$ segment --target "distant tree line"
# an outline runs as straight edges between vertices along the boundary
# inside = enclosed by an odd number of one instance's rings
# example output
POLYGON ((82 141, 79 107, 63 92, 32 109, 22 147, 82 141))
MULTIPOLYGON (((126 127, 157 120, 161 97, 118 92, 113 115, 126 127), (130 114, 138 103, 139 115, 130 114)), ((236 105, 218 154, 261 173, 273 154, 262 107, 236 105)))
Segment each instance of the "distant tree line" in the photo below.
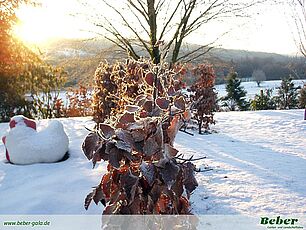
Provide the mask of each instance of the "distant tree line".
POLYGON ((280 57, 282 58, 268 57, 265 58, 261 57, 246 57, 240 59, 232 60, 224 67, 221 66, 216 68, 217 79, 216 82, 218 84, 222 84, 226 82, 225 77, 230 73, 230 69, 234 68, 237 73, 242 80, 247 79, 257 81, 254 79, 254 72, 260 72, 265 75, 265 80, 279 80, 287 76, 291 75, 295 79, 306 79, 306 63, 304 57, 280 57))

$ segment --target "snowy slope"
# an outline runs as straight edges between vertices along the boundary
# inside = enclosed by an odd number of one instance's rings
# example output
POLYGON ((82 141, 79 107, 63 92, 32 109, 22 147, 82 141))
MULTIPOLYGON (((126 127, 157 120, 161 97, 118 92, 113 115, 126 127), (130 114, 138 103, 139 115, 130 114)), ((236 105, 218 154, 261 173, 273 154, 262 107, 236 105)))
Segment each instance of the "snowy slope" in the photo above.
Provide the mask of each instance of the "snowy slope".
MULTIPOLYGON (((200 214, 254 214, 258 215, 262 213, 291 214, 306 214, 306 121, 303 121, 303 110, 285 111, 233 112, 216 114, 217 124, 213 127, 218 133, 210 135, 197 135, 193 137, 183 133, 178 134, 175 145, 183 153, 187 156, 193 155, 196 157, 204 155, 208 158, 195 163, 200 169, 208 166, 214 170, 196 173, 199 185, 192 197, 192 203, 193 212, 200 214)), ((0 144, 0 214, 100 214, 103 207, 91 205, 88 211, 83 210, 83 200, 92 187, 98 184, 105 167, 104 163, 99 164, 95 169, 91 169, 92 165, 83 155, 81 149, 81 143, 88 132, 84 127, 92 127, 93 125, 89 118, 70 118, 61 120, 70 139, 70 152, 71 156, 67 161, 54 164, 42 164, 23 166, 5 164, 4 146, 0 144)), ((0 128, 0 135, 3 135, 7 127, 7 123, 1 123, 0 128)), ((37 127, 46 125, 48 121, 40 121, 37 127)))

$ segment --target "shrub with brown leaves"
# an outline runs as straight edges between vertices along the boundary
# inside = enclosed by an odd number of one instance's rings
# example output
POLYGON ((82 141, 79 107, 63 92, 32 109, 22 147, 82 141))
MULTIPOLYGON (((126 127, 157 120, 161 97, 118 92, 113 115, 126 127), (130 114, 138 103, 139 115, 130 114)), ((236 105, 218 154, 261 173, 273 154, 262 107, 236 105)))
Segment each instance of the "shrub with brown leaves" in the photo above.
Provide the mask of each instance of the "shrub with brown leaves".
POLYGON ((78 88, 69 90, 66 95, 68 103, 68 106, 66 110, 66 116, 71 117, 79 117, 90 116, 93 114, 92 103, 92 94, 88 87, 84 86, 85 85, 80 84, 78 88))
POLYGON ((203 127, 207 133, 210 124, 215 124, 214 115, 215 110, 216 112, 217 106, 217 94, 215 91, 214 85, 216 77, 213 68, 209 65, 203 64, 198 66, 193 70, 194 74, 197 78, 197 80, 190 88, 192 93, 191 96, 192 106, 194 118, 195 118, 198 124, 198 128, 200 135, 202 132, 203 127))
POLYGON ((157 66, 147 62, 129 61, 125 64, 118 64, 107 71, 101 71, 110 78, 120 73, 112 71, 123 71, 120 85, 116 84, 117 89, 124 98, 115 100, 124 102, 119 106, 124 106, 111 115, 111 119, 107 119, 104 123, 99 123, 94 131, 87 136, 82 147, 87 158, 93 162, 93 167, 101 160, 108 161, 107 172, 103 175, 100 184, 85 198, 85 208, 87 209, 93 200, 97 205, 100 201, 105 207, 103 214, 190 214, 190 208, 189 197, 198 185, 194 175, 195 165, 180 156, 177 149, 172 146, 176 135, 183 123, 187 118, 189 107, 181 94, 180 89, 176 89, 174 83, 175 73, 161 66, 157 66), (137 81, 137 88, 132 87, 137 81), (129 79, 133 83, 128 83, 129 79), (132 76, 139 78, 134 79, 132 76))

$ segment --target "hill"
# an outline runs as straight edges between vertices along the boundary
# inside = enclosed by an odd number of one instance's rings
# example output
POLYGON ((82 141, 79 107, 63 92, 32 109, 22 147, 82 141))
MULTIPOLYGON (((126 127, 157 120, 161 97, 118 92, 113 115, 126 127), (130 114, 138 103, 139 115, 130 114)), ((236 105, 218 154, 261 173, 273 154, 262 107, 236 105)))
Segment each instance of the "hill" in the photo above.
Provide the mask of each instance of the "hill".
MULTIPOLYGON (((241 78, 249 79, 255 69, 262 69, 266 74, 268 80, 277 80, 282 78, 291 74, 297 79, 306 79, 305 71, 306 67, 304 58, 298 57, 293 57, 272 53, 246 51, 244 50, 235 50, 218 48, 214 48, 202 57, 192 61, 192 63, 201 63, 205 62, 210 63, 214 66, 218 78, 216 83, 223 83, 224 79, 232 67, 236 70, 241 78)), ((95 70, 101 60, 105 60, 113 62, 119 59, 127 58, 126 54, 119 49, 107 40, 98 39, 85 40, 65 39, 63 40, 55 40, 42 48, 42 52, 45 60, 54 65, 62 66, 69 72, 69 78, 67 86, 76 84, 79 82, 90 83, 92 82, 95 70)), ((181 48, 181 55, 185 54, 189 51, 198 48, 198 45, 188 44, 181 48)), ((141 54, 145 57, 146 55, 143 51, 141 54)), ((201 54, 199 52, 195 54, 201 54)))

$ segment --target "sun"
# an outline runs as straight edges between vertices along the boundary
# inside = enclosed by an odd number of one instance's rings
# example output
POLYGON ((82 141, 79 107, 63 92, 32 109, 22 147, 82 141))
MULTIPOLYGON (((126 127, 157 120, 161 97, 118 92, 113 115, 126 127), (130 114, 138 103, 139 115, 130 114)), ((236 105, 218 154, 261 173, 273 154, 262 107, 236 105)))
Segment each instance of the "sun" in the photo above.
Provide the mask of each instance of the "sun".
POLYGON ((48 15, 44 15, 43 9, 39 7, 27 6, 21 6, 17 11, 16 14, 19 20, 17 24, 14 29, 14 34, 21 40, 27 43, 34 44, 39 44, 45 42, 53 36, 55 31, 50 27, 50 23, 52 26, 52 21, 48 17, 48 15))
POLYGON ((62 38, 73 38, 80 37, 80 22, 74 18, 70 15, 67 9, 69 5, 63 4, 66 2, 52 1, 46 1, 44 5, 40 6, 22 5, 16 12, 19 22, 14 29, 14 33, 19 39, 28 44, 32 44, 37 45, 48 42, 53 39, 62 38))

